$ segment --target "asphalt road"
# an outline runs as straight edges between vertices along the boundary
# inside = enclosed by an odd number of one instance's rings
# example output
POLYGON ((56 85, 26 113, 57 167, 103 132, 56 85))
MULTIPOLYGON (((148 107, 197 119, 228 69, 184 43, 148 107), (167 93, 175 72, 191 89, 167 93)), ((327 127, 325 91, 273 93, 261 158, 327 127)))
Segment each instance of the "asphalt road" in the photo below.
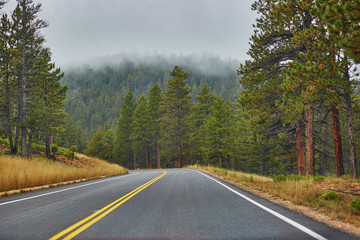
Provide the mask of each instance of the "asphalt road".
POLYGON ((0 198, 0 239, 150 239, 306 239, 358 239, 353 236, 334 229, 287 209, 222 182, 198 171, 192 170, 166 170, 166 172, 160 171, 146 171, 132 172, 128 175, 86 182, 0 198))

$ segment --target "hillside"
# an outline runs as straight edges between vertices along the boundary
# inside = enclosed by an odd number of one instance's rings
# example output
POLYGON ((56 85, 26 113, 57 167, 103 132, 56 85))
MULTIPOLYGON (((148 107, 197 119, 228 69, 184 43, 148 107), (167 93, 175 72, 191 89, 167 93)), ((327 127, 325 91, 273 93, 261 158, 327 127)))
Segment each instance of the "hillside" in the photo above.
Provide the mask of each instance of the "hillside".
POLYGON ((5 155, 5 152, 9 152, 9 148, 4 144, 0 142, 0 164, 1 168, 0 181, 0 197, 9 193, 5 191, 13 190, 17 190, 17 192, 28 191, 35 187, 36 189, 43 188, 65 184, 80 180, 89 179, 94 179, 106 176, 121 175, 127 173, 127 169, 115 164, 111 164, 103 160, 96 158, 89 157, 83 154, 75 153, 75 157, 73 158, 60 154, 56 157, 56 161, 48 160, 43 152, 34 149, 31 159, 27 159, 16 156, 5 155))
POLYGON ((136 98, 142 95, 147 96, 154 83, 158 83, 164 91, 170 78, 169 73, 175 65, 182 66, 190 75, 187 84, 193 89, 192 96, 196 95, 204 84, 207 84, 211 92, 223 98, 232 101, 238 98, 241 88, 239 81, 240 77, 236 73, 238 62, 230 59, 226 60, 213 56, 208 55, 198 56, 194 55, 188 56, 173 56, 169 57, 161 56, 142 56, 119 55, 107 58, 99 59, 95 62, 97 63, 64 69, 65 75, 61 83, 69 87, 64 110, 71 113, 74 121, 84 129, 87 134, 85 137, 89 139, 99 126, 102 126, 109 121, 114 129, 119 115, 120 108, 123 102, 124 97, 129 89, 133 92, 136 98))

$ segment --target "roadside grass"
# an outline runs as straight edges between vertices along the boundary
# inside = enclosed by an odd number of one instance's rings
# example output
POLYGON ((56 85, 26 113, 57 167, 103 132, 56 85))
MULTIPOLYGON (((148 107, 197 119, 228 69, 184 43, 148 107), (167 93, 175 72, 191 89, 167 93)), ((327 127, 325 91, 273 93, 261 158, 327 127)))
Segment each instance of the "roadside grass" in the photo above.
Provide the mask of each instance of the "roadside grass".
POLYGON ((360 227, 360 197, 348 194, 339 193, 330 189, 337 185, 345 184, 350 185, 351 182, 358 182, 354 179, 318 176, 316 177, 301 177, 294 175, 284 176, 272 178, 251 174, 223 169, 207 166, 201 166, 195 165, 188 168, 203 170, 226 180, 245 187, 267 193, 273 197, 292 202, 297 205, 305 206, 320 213, 327 215, 333 220, 337 220, 355 225, 356 227, 360 227))
POLYGON ((82 162, 86 162, 86 166, 79 168, 81 167, 70 166, 66 164, 52 161, 45 158, 39 158, 27 159, 15 156, 0 156, 0 192, 50 184, 55 184, 68 181, 83 179, 94 179, 106 176, 110 176, 126 174, 128 170, 118 165, 109 163, 100 159, 88 157, 84 155, 78 154, 78 158, 81 158, 82 162))

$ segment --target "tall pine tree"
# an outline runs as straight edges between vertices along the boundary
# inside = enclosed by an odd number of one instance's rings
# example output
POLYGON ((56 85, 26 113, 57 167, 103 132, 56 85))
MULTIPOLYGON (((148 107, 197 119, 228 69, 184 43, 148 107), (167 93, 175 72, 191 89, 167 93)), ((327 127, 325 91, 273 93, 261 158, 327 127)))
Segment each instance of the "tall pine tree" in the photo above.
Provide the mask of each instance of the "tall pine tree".
POLYGON ((188 87, 185 80, 189 77, 188 73, 183 71, 182 67, 177 66, 170 72, 170 76, 173 77, 168 83, 167 89, 164 94, 164 100, 160 108, 161 113, 163 114, 161 120, 162 134, 161 143, 163 155, 171 161, 178 161, 177 167, 182 168, 184 157, 188 152, 188 145, 190 130, 189 119, 191 108, 191 88, 188 87))

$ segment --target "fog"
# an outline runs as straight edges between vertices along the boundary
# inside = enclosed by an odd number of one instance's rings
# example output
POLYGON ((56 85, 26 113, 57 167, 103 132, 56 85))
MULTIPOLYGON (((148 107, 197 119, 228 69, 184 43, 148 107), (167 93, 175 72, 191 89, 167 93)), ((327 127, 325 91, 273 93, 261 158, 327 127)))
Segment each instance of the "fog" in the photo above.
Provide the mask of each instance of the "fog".
MULTIPOLYGON (((35 0, 33 2, 42 4, 42 10, 39 14, 39 18, 47 20, 50 26, 42 31, 53 54, 53 60, 59 65, 70 65, 93 61, 103 56, 115 56, 119 54, 142 55, 167 55, 186 56, 194 54, 201 55, 206 54, 220 57, 226 59, 236 59, 241 62, 249 58, 246 53, 249 47, 249 38, 253 32, 252 25, 255 21, 256 13, 251 11, 251 0, 140 0, 35 0)), ((10 0, 3 12, 8 12, 15 8, 16 0, 10 0)))

